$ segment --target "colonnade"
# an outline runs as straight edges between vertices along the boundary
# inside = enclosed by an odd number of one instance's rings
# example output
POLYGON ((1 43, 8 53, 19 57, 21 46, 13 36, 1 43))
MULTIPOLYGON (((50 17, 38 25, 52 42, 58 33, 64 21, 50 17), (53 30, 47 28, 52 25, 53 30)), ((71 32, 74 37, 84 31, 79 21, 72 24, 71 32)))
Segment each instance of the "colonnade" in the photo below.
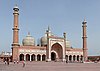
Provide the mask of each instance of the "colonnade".
POLYGON ((83 56, 81 55, 66 55, 66 60, 69 62, 78 62, 83 61, 83 56))
MULTIPOLYGON (((45 61, 46 59, 46 55, 44 54, 31 54, 33 55, 29 54, 20 54, 19 57, 19 61, 24 61, 22 60, 29 61, 45 61)), ((81 55, 66 55, 66 60, 69 62, 78 62, 83 61, 83 56, 81 55)))
POLYGON ((44 53, 43 55, 39 54, 35 55, 37 54, 31 54, 33 55, 29 54, 20 54, 19 57, 19 61, 24 61, 22 60, 29 61, 45 61, 46 59, 46 55, 44 53))

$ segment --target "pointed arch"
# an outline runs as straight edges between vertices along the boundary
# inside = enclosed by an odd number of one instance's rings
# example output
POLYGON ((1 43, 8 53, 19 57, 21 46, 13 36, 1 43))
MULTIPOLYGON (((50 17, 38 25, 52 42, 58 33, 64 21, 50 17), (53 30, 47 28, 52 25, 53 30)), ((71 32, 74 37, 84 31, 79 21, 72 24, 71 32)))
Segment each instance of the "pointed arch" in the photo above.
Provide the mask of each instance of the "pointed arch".
POLYGON ((46 59, 46 55, 44 53, 42 56, 42 61, 45 61, 46 59))
POLYGON ((72 61, 72 55, 69 56, 69 61, 72 61))
POLYGON ((24 54, 20 54, 19 57, 21 62, 22 61, 24 60, 24 54))
POLYGON ((35 61, 35 54, 32 54, 31 57, 31 61, 35 61))
POLYGON ((30 61, 30 55, 28 54, 26 54, 26 61, 30 61))
POLYGON ((37 56, 37 61, 40 61, 41 59, 41 55, 39 53, 37 56))
POLYGON ((74 62, 76 58, 76 57, 74 54, 73 59, 74 62))
MULTIPOLYGON (((63 59, 63 50, 62 46, 58 43, 56 43, 52 45, 51 51, 55 51, 56 55, 56 59, 60 60, 63 59)), ((52 58, 52 57, 51 56, 51 58, 52 58)))

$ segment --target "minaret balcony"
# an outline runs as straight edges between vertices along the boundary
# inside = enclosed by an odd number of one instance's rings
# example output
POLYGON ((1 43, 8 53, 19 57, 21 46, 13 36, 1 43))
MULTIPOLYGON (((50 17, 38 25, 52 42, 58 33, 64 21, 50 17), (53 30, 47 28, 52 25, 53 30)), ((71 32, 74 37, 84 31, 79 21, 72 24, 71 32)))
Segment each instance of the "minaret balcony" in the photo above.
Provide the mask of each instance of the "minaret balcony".
POLYGON ((11 30, 18 30, 20 29, 15 27, 11 30))
POLYGON ((16 12, 16 11, 12 14, 15 15, 19 15, 19 12, 16 12))
POLYGON ((13 43, 12 46, 20 46, 19 43, 13 43))

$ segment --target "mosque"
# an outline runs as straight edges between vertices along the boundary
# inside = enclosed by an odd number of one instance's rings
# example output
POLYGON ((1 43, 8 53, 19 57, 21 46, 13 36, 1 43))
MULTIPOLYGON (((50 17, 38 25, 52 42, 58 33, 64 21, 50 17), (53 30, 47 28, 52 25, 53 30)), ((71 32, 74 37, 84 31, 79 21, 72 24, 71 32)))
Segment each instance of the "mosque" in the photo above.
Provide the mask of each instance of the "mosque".
POLYGON ((87 42, 86 27, 87 27, 86 24, 87 22, 85 20, 82 22, 83 26, 82 25, 83 29, 83 47, 81 48, 72 48, 70 42, 70 40, 69 42, 66 36, 66 33, 63 33, 63 37, 61 37, 54 35, 51 31, 49 27, 48 28, 46 31, 44 36, 42 38, 41 36, 40 43, 41 44, 37 45, 36 46, 35 41, 34 39, 30 34, 29 32, 28 35, 22 40, 22 44, 19 44, 19 29, 18 24, 19 26, 18 22, 19 10, 18 6, 16 6, 13 8, 14 12, 13 13, 14 17, 13 30, 12 28, 13 32, 13 36, 12 51, 12 60, 15 61, 15 60, 18 61, 24 61, 22 60, 29 61, 48 61, 46 62, 53 61, 62 61, 62 62, 67 60, 67 61, 71 62, 78 61, 76 62, 85 61, 87 60, 87 42))

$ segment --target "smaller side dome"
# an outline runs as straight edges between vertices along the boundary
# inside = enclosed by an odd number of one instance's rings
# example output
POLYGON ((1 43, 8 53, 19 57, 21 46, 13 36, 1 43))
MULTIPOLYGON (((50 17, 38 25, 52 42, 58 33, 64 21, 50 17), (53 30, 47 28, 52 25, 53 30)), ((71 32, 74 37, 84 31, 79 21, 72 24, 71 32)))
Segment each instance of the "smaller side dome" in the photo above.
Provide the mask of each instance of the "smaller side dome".
POLYGON ((23 46, 34 46, 35 44, 35 40, 30 34, 29 32, 28 35, 24 38, 22 42, 23 46))
POLYGON ((47 44, 47 37, 45 33, 45 36, 41 37, 41 46, 46 46, 47 44))
MULTIPOLYGON (((42 39, 40 40, 41 42, 41 46, 47 46, 47 31, 44 36, 40 38, 42 39)), ((48 25, 48 31, 47 29, 48 33, 49 36, 54 36, 54 34, 50 31, 50 27, 48 25)))

